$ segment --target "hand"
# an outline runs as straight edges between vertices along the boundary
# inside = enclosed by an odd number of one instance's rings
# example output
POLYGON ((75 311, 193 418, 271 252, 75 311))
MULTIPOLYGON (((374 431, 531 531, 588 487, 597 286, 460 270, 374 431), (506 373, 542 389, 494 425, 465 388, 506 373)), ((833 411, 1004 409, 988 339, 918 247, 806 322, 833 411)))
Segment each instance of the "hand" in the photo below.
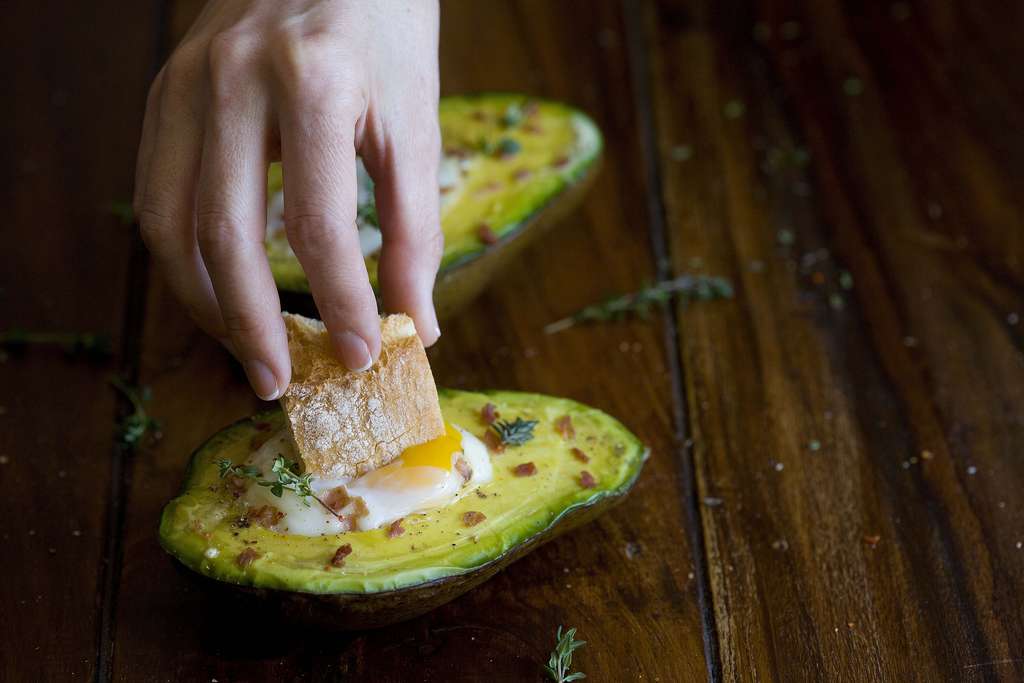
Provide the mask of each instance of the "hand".
POLYGON ((384 307, 412 315, 424 344, 431 345, 440 334, 431 294, 443 243, 439 222, 437 171, 439 159, 437 43, 439 12, 434 0, 277 0, 270 2, 211 0, 155 80, 149 93, 136 175, 135 207, 144 240, 170 287, 200 327, 222 341, 242 363, 255 392, 266 401, 280 397, 290 381, 290 362, 278 296, 265 254, 267 166, 279 157, 284 167, 286 235, 308 277, 316 303, 340 359, 352 370, 366 369, 380 354, 379 318, 355 228, 357 151, 373 178, 383 238, 379 275, 384 307))

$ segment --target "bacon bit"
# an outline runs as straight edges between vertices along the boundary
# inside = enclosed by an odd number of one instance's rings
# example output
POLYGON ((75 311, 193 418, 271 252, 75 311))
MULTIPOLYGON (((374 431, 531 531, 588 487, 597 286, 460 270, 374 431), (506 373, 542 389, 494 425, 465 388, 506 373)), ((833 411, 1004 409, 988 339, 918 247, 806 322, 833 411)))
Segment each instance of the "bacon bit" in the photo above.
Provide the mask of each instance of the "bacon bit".
POLYGON ((871 548, 875 548, 879 543, 881 539, 881 535, 865 535, 863 538, 864 543, 871 548))
POLYGON ((454 190, 454 186, 441 186, 439 189, 441 195, 445 195, 450 193, 450 192, 454 190))
POLYGON ((247 480, 236 475, 230 475, 225 480, 225 486, 227 490, 234 498, 238 498, 246 491, 248 483, 247 480))
POLYGON ((350 502, 350 498, 344 486, 339 486, 328 491, 321 499, 324 504, 333 512, 338 513, 350 502))
POLYGON ((472 469, 464 458, 460 457, 456 461, 454 466, 456 470, 463 479, 464 483, 468 483, 472 479, 473 473, 472 469))
POLYGON ((237 566, 244 569, 251 565, 253 561, 254 561, 262 555, 252 548, 250 547, 245 549, 237 556, 236 561, 237 566))
POLYGON ((539 103, 535 100, 530 100, 523 103, 521 110, 524 116, 531 117, 536 114, 539 110, 539 103))
POLYGON ((270 505, 264 505, 258 508, 254 508, 249 510, 246 515, 247 519, 251 522, 268 529, 274 526, 281 521, 286 514, 274 506, 270 505))
POLYGON ((491 181, 479 187, 476 193, 475 193, 477 197, 483 197, 493 193, 501 189, 502 186, 500 182, 496 181, 491 181))
POLYGON ((267 432, 272 430, 273 426, 270 422, 262 421, 253 424, 253 427, 258 431, 263 432, 267 432))
POLYGON ((513 175, 513 180, 518 181, 525 181, 533 175, 533 171, 524 168, 516 171, 513 175))
POLYGON ((581 471, 579 479, 579 484, 582 488, 587 489, 593 488, 597 485, 597 481, 591 473, 585 470, 581 471))
POLYGON ((554 427, 557 432, 561 435, 563 439, 571 439, 575 438, 575 431, 570 415, 563 415, 555 420, 554 427))
POLYGON ((351 544, 344 544, 337 548, 333 556, 329 561, 329 565, 338 568, 343 567, 345 563, 345 559, 352 551, 351 544))
POLYGON ((529 122, 522 125, 522 130, 527 133, 532 134, 543 134, 543 128, 535 123, 529 122))
POLYGON ((341 526, 340 525, 339 533, 346 533, 356 529, 356 521, 354 517, 347 515, 338 515, 337 518, 341 526))
POLYGON ((404 518, 400 518, 394 521, 389 527, 387 534, 387 538, 393 538, 401 535, 405 533, 405 528, 401 525, 404 518))
POLYGON ((486 519, 486 516, 482 513, 478 511, 467 511, 462 516, 462 522, 464 526, 469 527, 475 526, 486 519))
POLYGON ((503 453, 505 450, 505 445, 502 441, 500 436, 494 431, 489 429, 484 435, 483 440, 488 449, 497 454, 503 453))
POLYGON ((513 474, 518 477, 532 476, 537 473, 537 468, 533 462, 528 462, 526 463, 522 463, 513 468, 513 474))
POLYGON ((476 121, 483 122, 488 120, 488 117, 486 113, 480 110, 476 110, 471 113, 470 118, 476 121))
POLYGON ((586 463, 590 461, 590 457, 583 451, 576 447, 572 447, 571 451, 574 458, 581 462, 586 463))
POLYGON ((485 223, 478 225, 477 231, 477 235, 481 242, 487 245, 491 245, 496 244, 499 240, 499 238, 489 225, 485 223))
POLYGON ((812 275, 811 279, 813 283, 817 285, 821 285, 825 283, 825 274, 819 271, 815 271, 812 275))
POLYGON ((487 425, 493 424, 500 415, 493 403, 486 403, 481 409, 480 413, 482 422, 487 425))
POLYGON ((261 433, 253 436, 250 441, 249 445, 250 449, 254 451, 260 448, 270 439, 272 435, 268 433, 261 433))
POLYGON ((560 169, 566 167, 569 163, 569 158, 566 156, 560 156, 552 161, 552 167, 560 169))

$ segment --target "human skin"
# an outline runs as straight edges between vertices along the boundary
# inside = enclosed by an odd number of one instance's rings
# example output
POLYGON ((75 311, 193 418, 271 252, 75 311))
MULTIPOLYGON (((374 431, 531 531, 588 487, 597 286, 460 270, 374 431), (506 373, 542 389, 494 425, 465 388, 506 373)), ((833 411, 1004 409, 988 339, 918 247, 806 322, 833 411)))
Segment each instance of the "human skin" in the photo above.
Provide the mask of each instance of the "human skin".
POLYGON ((378 310, 359 245, 356 224, 356 155, 361 156, 374 182, 383 240, 378 276, 385 310, 410 314, 425 345, 432 345, 441 334, 430 295, 444 245, 439 222, 437 171, 440 154, 437 47, 439 12, 436 0, 211 0, 156 78, 149 93, 137 166, 134 206, 144 240, 169 287, 201 328, 221 341, 241 362, 256 394, 267 401, 278 398, 288 386, 291 370, 279 299, 263 246, 266 226, 266 175, 269 162, 280 159, 284 169, 286 235, 309 279, 312 294, 339 358, 352 370, 365 370, 379 356, 381 343, 378 310))

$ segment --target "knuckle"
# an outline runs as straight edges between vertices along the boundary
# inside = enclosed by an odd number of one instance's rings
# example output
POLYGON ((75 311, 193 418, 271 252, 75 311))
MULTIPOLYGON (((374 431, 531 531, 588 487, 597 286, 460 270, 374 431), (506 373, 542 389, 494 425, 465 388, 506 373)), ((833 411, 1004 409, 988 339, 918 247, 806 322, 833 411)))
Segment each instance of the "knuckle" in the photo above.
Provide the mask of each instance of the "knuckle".
POLYGON ((217 258, 221 255, 232 252, 243 241, 245 237, 241 222, 229 212, 220 208, 208 208, 200 211, 196 214, 197 239, 201 252, 205 258, 217 258))
POLYGON ((172 211, 155 205, 151 201, 136 203, 133 208, 139 224, 140 235, 147 246, 152 250, 154 246, 164 242, 174 233, 174 221, 172 211))
POLYGON ((321 213, 304 213, 286 218, 285 222, 288 241, 296 253, 312 254, 324 245, 338 233, 338 224, 321 213))
POLYGON ((236 311, 222 311, 222 317, 224 328, 231 338, 265 338, 271 332, 270 327, 261 317, 253 312, 240 310, 236 311))
POLYGON ((233 96, 239 88, 245 86, 253 55, 251 41, 237 31, 226 31, 216 35, 211 39, 207 58, 213 96, 218 100, 233 96))
POLYGON ((202 54, 197 46, 190 44, 184 44, 178 47, 168 60, 163 69, 161 79, 163 88, 169 98, 179 100, 185 99, 191 96, 203 73, 203 65, 202 54))
POLYGON ((334 106, 342 105, 346 109, 356 108, 361 99, 354 94, 361 90, 359 78, 360 71, 331 35, 324 33, 302 35, 288 29, 281 30, 275 40, 273 70, 286 95, 304 102, 330 100, 334 106))

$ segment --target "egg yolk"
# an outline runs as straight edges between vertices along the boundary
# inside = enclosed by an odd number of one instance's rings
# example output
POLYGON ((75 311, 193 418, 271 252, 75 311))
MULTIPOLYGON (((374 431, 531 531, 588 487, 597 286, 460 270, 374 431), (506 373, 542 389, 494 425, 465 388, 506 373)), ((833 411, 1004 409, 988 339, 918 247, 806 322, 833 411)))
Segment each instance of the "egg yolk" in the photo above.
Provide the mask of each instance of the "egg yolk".
POLYGON ((407 448, 400 457, 402 467, 434 467, 446 470, 451 470, 453 464, 451 455, 462 450, 462 434, 449 423, 445 421, 445 434, 428 442, 407 448))

